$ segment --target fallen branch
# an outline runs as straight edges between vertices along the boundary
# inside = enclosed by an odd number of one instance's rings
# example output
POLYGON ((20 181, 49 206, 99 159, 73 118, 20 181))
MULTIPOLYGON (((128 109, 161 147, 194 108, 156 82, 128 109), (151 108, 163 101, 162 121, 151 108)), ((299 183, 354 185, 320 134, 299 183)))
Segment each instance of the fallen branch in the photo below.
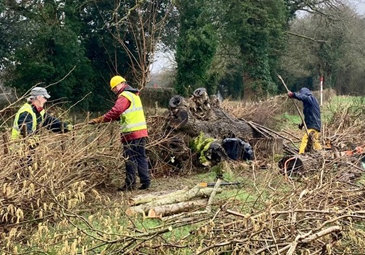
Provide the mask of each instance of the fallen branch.
POLYGON ((217 191, 220 186, 221 182, 222 182, 221 179, 218 179, 215 185, 208 201, 208 203, 206 207, 207 214, 208 213, 212 212, 211 211, 211 205, 213 201, 217 191))
POLYGON ((304 244, 309 243, 317 239, 329 234, 333 232, 341 231, 343 227, 339 226, 331 226, 331 227, 310 235, 311 232, 301 235, 297 236, 293 242, 289 245, 279 250, 279 254, 283 254, 281 253, 288 249, 289 249, 287 253, 286 254, 288 255, 293 255, 299 243, 300 244, 304 244))

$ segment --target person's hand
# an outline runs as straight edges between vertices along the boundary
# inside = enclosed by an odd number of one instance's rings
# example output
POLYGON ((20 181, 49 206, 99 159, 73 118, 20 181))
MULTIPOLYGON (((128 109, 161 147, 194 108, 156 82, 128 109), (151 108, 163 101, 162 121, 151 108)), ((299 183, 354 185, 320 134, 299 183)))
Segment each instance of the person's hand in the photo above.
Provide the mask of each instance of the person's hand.
POLYGON ((30 138, 26 139, 26 142, 29 148, 31 149, 35 149, 39 144, 39 138, 35 136, 33 137, 28 137, 30 138))
POLYGON ((89 121, 88 124, 92 124, 103 123, 104 121, 104 117, 102 116, 95 118, 89 121))
POLYGON ((67 132, 72 131, 74 128, 75 127, 71 124, 67 124, 65 130, 67 132))
POLYGON ((294 96, 294 93, 290 91, 288 93, 288 97, 291 98, 295 97, 294 96))
POLYGON ((298 127, 301 131, 303 129, 304 125, 303 121, 301 124, 298 124, 298 127))

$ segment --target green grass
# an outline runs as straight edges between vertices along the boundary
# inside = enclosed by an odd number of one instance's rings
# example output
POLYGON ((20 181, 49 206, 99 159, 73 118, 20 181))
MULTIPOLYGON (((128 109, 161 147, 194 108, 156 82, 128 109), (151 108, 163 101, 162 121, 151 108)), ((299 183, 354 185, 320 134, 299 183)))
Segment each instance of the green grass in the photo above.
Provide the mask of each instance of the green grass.
POLYGON ((299 115, 291 115, 287 113, 285 113, 282 115, 282 119, 289 124, 299 124, 301 123, 301 119, 299 115))

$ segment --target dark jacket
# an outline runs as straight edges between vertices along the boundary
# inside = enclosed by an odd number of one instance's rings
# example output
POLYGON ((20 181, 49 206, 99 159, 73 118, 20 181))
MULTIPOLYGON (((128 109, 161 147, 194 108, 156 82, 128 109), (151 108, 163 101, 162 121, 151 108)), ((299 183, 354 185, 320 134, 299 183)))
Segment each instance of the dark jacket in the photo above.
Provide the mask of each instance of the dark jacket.
MULTIPOLYGON (((64 125, 64 132, 67 132, 67 123, 63 123, 58 119, 52 116, 47 113, 44 114, 44 120, 42 124, 42 118, 40 113, 34 105, 32 105, 32 109, 35 114, 36 114, 37 118, 37 127, 45 127, 50 130, 54 132, 61 132, 62 130, 62 125, 64 125)), ((32 134, 32 126, 33 120, 31 115, 27 112, 24 112, 19 115, 18 125, 20 128, 23 123, 26 124, 27 134, 28 135, 32 134)))
POLYGON ((321 129, 321 121, 320 108, 317 100, 309 89, 304 87, 299 92, 295 93, 293 97, 303 102, 303 108, 304 120, 306 125, 308 129, 314 129, 318 131, 322 130, 321 129))

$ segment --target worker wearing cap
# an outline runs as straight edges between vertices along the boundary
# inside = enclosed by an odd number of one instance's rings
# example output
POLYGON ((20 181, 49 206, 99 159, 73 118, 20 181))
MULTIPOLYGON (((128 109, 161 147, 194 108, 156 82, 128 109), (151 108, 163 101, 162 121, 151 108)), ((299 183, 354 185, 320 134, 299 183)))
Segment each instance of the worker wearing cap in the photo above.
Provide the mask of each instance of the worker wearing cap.
POLYGON ((72 125, 67 124, 62 122, 58 119, 46 113, 44 109, 44 105, 50 97, 50 96, 46 89, 41 87, 35 87, 30 91, 30 95, 27 97, 27 102, 19 109, 15 116, 11 136, 12 140, 15 140, 23 138, 28 137, 27 142, 30 148, 34 149, 38 145, 38 140, 36 134, 40 127, 45 127, 50 130, 54 132, 60 132, 62 131, 67 132, 72 129, 72 125))
MULTIPOLYGON (((288 97, 296 99, 303 102, 303 107, 304 121, 305 123, 308 130, 303 136, 299 150, 299 154, 303 154, 306 150, 308 142, 308 135, 311 135, 313 140, 313 144, 311 149, 317 150, 321 150, 322 147, 319 141, 320 132, 321 128, 321 120, 320 107, 317 100, 312 93, 308 88, 303 87, 298 92, 294 92, 288 91, 288 97)), ((300 123, 298 127, 302 130, 304 123, 300 123)))
POLYGON ((126 191, 136 189, 136 172, 138 173, 141 185, 139 189, 148 189, 150 186, 150 178, 148 170, 148 162, 145 149, 146 139, 148 136, 147 126, 142 104, 139 94, 139 90, 134 88, 127 84, 126 80, 122 76, 116 75, 110 81, 110 89, 117 95, 117 99, 112 109, 102 116, 94 119, 89 122, 89 124, 93 124, 114 121, 116 120, 120 122, 121 141, 123 145, 123 157, 126 158, 126 174, 125 185, 118 189, 120 191, 126 191))

